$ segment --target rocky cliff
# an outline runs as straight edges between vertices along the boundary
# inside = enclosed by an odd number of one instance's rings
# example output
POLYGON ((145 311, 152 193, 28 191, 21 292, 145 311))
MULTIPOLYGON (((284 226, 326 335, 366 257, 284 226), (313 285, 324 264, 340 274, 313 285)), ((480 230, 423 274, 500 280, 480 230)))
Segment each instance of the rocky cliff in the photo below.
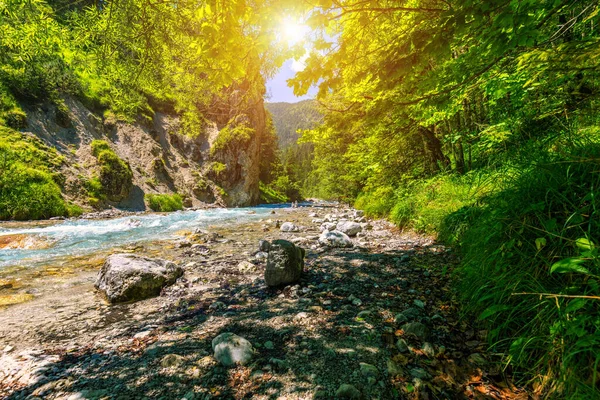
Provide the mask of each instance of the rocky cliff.
POLYGON ((158 112, 131 122, 118 121, 113 115, 102 116, 87 108, 76 98, 64 98, 65 108, 47 104, 22 106, 27 116, 27 124, 21 131, 28 135, 33 135, 49 146, 55 148, 64 159, 58 172, 61 189, 65 198, 83 207, 104 208, 110 206, 132 210, 145 210, 145 194, 180 194, 186 207, 203 207, 208 205, 229 206, 244 206, 258 203, 260 197, 258 185, 260 141, 265 129, 265 109, 261 98, 242 111, 235 110, 222 104, 203 116, 204 120, 201 130, 193 135, 184 135, 179 118, 173 113, 158 112), (102 166, 92 148, 93 141, 105 141, 112 152, 129 165, 132 175, 132 186, 125 197, 116 201, 104 198, 100 201, 94 197, 94 183, 102 166), (239 141, 231 132, 243 132, 243 137, 239 141))

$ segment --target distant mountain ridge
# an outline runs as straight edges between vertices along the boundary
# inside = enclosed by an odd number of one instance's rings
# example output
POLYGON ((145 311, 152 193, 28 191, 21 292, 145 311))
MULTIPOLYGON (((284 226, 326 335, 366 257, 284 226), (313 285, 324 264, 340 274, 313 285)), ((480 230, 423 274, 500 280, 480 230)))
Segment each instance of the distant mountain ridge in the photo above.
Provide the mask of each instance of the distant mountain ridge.
POLYGON ((315 100, 305 100, 295 103, 278 102, 276 103, 266 103, 265 108, 272 114, 274 126, 278 137, 279 147, 283 150, 297 144, 300 135, 296 133, 298 129, 311 129, 322 122, 323 118, 317 108, 317 104, 315 100))

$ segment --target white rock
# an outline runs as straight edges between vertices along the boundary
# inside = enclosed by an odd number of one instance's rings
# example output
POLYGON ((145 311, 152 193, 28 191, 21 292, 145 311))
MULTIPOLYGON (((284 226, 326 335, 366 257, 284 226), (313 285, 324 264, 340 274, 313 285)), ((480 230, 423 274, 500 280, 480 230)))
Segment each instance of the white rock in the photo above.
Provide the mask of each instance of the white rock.
POLYGON ((215 359, 225 366, 232 366, 237 364, 244 365, 252 359, 254 350, 250 342, 244 338, 229 332, 230 333, 224 333, 214 338, 212 344, 215 359))
POLYGON ((297 232, 299 231, 299 227, 294 224, 290 222, 286 222, 281 225, 280 230, 282 232, 297 232))
POLYGON ((325 231, 319 238, 319 243, 326 246, 335 247, 352 247, 353 243, 347 235, 341 232, 337 231, 325 231))
POLYGON ((356 234, 362 231, 362 228, 360 224, 352 221, 339 221, 336 227, 336 230, 342 232, 351 237, 358 235, 356 234))

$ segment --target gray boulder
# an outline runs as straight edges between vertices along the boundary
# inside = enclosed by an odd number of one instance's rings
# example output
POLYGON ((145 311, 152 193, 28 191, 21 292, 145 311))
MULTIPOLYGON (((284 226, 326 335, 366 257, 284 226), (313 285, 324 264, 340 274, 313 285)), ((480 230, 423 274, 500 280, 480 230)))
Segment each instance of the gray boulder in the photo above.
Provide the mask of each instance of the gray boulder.
POLYGON ((344 233, 350 237, 356 236, 358 233, 362 231, 362 228, 360 224, 352 221, 341 221, 337 223, 336 230, 344 233))
POLYGON ((297 232, 299 231, 299 227, 294 224, 289 222, 286 222, 281 225, 280 230, 282 232, 297 232))
POLYGON ((347 235, 342 232, 337 231, 327 231, 323 232, 319 238, 319 243, 322 245, 332 247, 342 247, 340 248, 349 247, 353 247, 353 243, 347 235))
POLYGON ((162 288, 172 284, 183 274, 182 268, 167 260, 147 258, 129 254, 114 254, 107 258, 96 280, 95 287, 104 293, 110 303, 135 301, 159 295, 162 288))
POLYGON ((300 279, 304 266, 304 259, 305 253, 304 249, 297 247, 291 242, 284 240, 275 240, 270 245, 264 277, 267 285, 272 287, 294 283, 300 279))
POLYGON ((244 338, 229 332, 218 335, 211 341, 215 359, 220 362, 224 366, 229 367, 237 364, 244 365, 248 363, 253 357, 254 350, 250 342, 244 338))

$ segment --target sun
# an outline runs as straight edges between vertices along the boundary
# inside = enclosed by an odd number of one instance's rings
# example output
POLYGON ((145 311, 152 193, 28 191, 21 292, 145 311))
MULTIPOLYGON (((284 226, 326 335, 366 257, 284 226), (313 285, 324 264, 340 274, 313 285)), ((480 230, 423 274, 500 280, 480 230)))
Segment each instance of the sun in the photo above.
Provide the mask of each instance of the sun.
POLYGON ((294 45, 304 41, 310 30, 310 28, 299 20, 289 17, 288 17, 283 20, 281 25, 282 39, 290 45, 294 45))

